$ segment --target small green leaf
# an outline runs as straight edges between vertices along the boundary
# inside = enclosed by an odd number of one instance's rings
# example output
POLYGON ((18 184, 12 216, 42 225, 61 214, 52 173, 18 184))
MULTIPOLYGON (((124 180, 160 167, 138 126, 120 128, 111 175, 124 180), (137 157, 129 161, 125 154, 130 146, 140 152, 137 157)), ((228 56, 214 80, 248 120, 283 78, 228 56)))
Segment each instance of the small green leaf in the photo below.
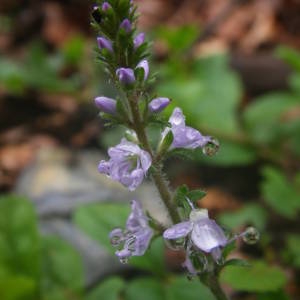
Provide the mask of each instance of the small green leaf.
POLYGON ((262 292, 275 291, 285 286, 286 281, 286 277, 283 271, 277 267, 268 265, 266 263, 259 261, 251 262, 251 267, 247 268, 234 266, 229 266, 223 269, 221 273, 221 281, 228 284, 237 290, 247 291, 252 292, 262 292))
POLYGON ((187 197, 193 202, 195 202, 201 199, 206 196, 206 192, 203 191, 198 189, 199 190, 194 190, 190 191, 187 193, 187 197))
POLYGON ((112 277, 108 279, 107 279, 102 282, 97 286, 90 291, 85 298, 87 300, 101 300, 99 299, 108 300, 119 300, 120 298, 120 294, 124 288, 125 287, 125 283, 122 278, 116 277, 112 277))

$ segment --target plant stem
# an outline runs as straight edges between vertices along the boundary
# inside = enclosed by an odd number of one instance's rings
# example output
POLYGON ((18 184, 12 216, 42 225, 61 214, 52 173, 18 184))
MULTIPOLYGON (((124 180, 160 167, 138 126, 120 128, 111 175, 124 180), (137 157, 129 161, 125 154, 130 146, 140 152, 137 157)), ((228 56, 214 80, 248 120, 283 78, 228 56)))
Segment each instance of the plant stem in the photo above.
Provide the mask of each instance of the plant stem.
POLYGON ((218 277, 217 275, 213 273, 210 273, 204 276, 199 276, 201 282, 207 286, 215 296, 216 300, 229 300, 229 299, 224 292, 219 282, 218 277))
MULTIPOLYGON (((180 222, 181 220, 180 216, 172 200, 172 195, 169 189, 168 184, 163 174, 161 165, 157 163, 153 167, 152 178, 167 209, 172 220, 175 224, 180 222)), ((153 160, 154 156, 145 130, 145 125, 141 118, 140 112, 138 106, 136 97, 129 97, 129 104, 131 109, 133 120, 133 125, 139 140, 145 149, 150 154, 153 160)))

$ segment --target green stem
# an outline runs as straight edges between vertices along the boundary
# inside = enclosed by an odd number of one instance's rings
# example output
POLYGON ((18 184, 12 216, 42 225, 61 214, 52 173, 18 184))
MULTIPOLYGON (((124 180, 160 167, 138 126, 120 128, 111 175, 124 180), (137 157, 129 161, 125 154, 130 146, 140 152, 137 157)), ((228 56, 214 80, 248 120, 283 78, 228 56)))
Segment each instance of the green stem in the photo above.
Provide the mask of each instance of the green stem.
MULTIPOLYGON (((180 216, 174 204, 172 199, 172 195, 169 189, 168 184, 165 178, 160 165, 156 164, 153 169, 152 176, 153 180, 166 207, 169 213, 172 220, 175 224, 180 222, 181 220, 180 216)), ((147 152, 149 152, 153 160, 154 156, 146 132, 144 123, 142 120, 138 106, 136 97, 129 97, 129 104, 131 109, 133 120, 133 125, 139 140, 147 152)))
POLYGON ((199 276, 201 282, 207 286, 215 296, 216 300, 229 300, 222 288, 219 282, 218 277, 217 275, 213 273, 210 273, 204 276, 199 276))

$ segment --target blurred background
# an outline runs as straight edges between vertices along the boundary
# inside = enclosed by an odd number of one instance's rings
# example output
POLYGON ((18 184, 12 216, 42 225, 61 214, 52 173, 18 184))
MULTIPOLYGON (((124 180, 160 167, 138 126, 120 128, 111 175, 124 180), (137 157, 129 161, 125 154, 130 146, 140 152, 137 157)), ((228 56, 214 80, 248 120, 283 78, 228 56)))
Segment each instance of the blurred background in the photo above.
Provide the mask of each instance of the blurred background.
MULTIPOLYGON (((168 251, 161 240, 157 239, 146 256, 133 259, 129 266, 121 265, 114 256, 107 237, 108 232, 114 227, 124 225, 129 210, 128 199, 139 198, 147 210, 164 222, 168 221, 165 212, 161 209, 156 191, 148 181, 134 195, 97 173, 97 163, 106 156, 107 147, 117 144, 122 134, 121 128, 105 128, 93 103, 96 95, 116 95, 100 66, 95 63, 95 34, 90 27, 90 13, 93 2, 84 0, 0 0, 0 296, 1 300, 145 300, 214 299, 207 289, 195 280, 189 282, 180 265, 184 259, 184 253, 168 251)), ((166 169, 173 187, 186 182, 190 188, 203 188, 209 193, 198 205, 209 209, 210 215, 226 228, 238 233, 251 224, 261 231, 261 241, 252 247, 239 242, 232 256, 249 260, 253 268, 229 267, 221 274, 221 281, 233 300, 300 300, 300 217, 300 0, 136 0, 140 12, 139 29, 146 32, 149 39, 153 39, 152 69, 159 72, 154 88, 160 96, 173 98, 172 106, 166 113, 167 117, 174 106, 181 106, 190 125, 221 140, 220 152, 213 158, 204 157, 200 150, 193 153, 193 160, 169 160, 166 169)))

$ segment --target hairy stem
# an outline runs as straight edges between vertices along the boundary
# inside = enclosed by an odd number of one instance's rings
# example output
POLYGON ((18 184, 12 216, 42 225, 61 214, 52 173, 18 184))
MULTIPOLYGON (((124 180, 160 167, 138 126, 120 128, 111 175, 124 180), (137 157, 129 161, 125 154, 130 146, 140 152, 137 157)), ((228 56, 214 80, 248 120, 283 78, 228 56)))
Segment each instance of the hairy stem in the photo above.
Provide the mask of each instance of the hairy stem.
POLYGON ((211 291, 214 295, 217 300, 229 300, 222 288, 219 282, 218 277, 217 275, 213 273, 210 273, 204 276, 199 276, 201 282, 207 286, 211 291))
MULTIPOLYGON (((180 216, 172 200, 172 194, 169 189, 168 184, 163 174, 161 165, 155 164, 153 169, 152 176, 153 180, 166 207, 173 222, 174 223, 178 223, 181 221, 180 216)), ((142 120, 138 106, 136 97, 130 97, 129 102, 132 114, 133 120, 133 125, 139 140, 147 152, 149 152, 153 160, 154 156, 146 132, 144 123, 142 120)))

